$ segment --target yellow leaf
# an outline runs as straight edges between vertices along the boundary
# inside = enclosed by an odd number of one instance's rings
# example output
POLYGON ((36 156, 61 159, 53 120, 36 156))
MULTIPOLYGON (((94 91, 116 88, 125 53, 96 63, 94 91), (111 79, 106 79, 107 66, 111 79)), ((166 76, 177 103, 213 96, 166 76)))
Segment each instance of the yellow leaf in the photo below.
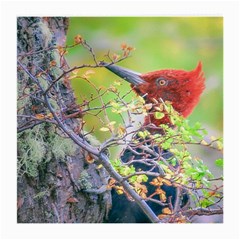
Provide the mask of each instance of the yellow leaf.
POLYGON ((103 127, 99 129, 101 130, 99 131, 106 132, 110 130, 108 127, 103 127))
POLYGON ((112 178, 110 178, 108 182, 107 189, 109 190, 113 188, 114 187, 115 187, 116 180, 112 178))
POLYGON ((147 197, 147 195, 143 192, 142 191, 139 195, 144 199, 148 198, 147 197))
POLYGON ((140 103, 143 103, 144 105, 145 101, 144 98, 140 96, 138 96, 138 101, 139 99, 140 103))
POLYGON ((118 133, 120 136, 124 135, 126 131, 125 126, 124 128, 121 124, 120 126, 119 124, 118 133))
POLYGON ((74 43, 77 44, 82 44, 83 43, 83 39, 81 35, 79 34, 75 36, 74 39, 74 43))
POLYGON ((36 114, 35 117, 36 118, 40 120, 45 118, 45 115, 43 114, 36 114))
POLYGON ((104 86, 100 86, 98 89, 99 91, 104 90, 107 88, 104 86))
POLYGON ((79 69, 76 69, 72 71, 72 74, 77 75, 79 71, 79 69))
POLYGON ((87 70, 85 73, 85 75, 94 74, 96 72, 94 71, 90 69, 91 70, 87 70))
POLYGON ((128 46, 127 49, 129 51, 135 50, 136 49, 130 46, 128 46))
POLYGON ((53 114, 51 113, 50 113, 45 116, 48 118, 53 118, 53 114))
POLYGON ((97 169, 101 169, 103 166, 104 165, 100 164, 97 166, 97 169))
POLYGON ((217 138, 213 136, 210 137, 211 141, 215 141, 217 138))
POLYGON ((162 210, 163 214, 171 214, 172 213, 170 209, 168 208, 163 208, 162 210))
POLYGON ((60 55, 64 55, 66 53, 66 49, 65 48, 61 46, 57 46, 58 51, 60 55))
POLYGON ((203 145, 208 145, 208 143, 204 140, 202 140, 201 143, 203 145))
POLYGON ((171 174, 167 173, 166 173, 164 177, 166 179, 162 179, 167 181, 167 179, 171 179, 172 178, 171 174))
POLYGON ((113 60, 116 61, 118 60, 120 56, 114 53, 112 57, 113 60))
POLYGON ((87 79, 89 79, 91 74, 96 73, 92 70, 87 70, 82 76, 82 78, 87 79))
POLYGON ((118 194, 123 194, 124 192, 124 190, 122 186, 117 186, 115 187, 118 194))
POLYGON ((117 93, 115 92, 117 92, 117 88, 113 86, 110 86, 108 89, 109 91, 117 93))
POLYGON ((153 104, 151 103, 147 104, 144 105, 146 106, 144 106, 146 110, 150 110, 151 109, 153 104))
POLYGON ((114 81, 114 85, 119 86, 121 85, 121 82, 119 81, 114 81))
POLYGON ((121 49, 124 50, 127 48, 127 44, 126 43, 122 43, 121 45, 121 49))
POLYGON ((112 126, 117 123, 116 122, 116 121, 111 121, 108 125, 108 126, 112 126))
POLYGON ((158 217, 160 220, 166 217, 166 215, 165 214, 161 214, 159 215, 158 216, 158 217))
POLYGON ((163 179, 163 183, 168 186, 172 186, 172 184, 169 180, 165 179, 163 179))
POLYGON ((180 223, 187 223, 187 218, 185 216, 181 216, 175 220, 177 221, 175 222, 180 223))
POLYGON ((159 197, 162 202, 166 202, 167 199, 166 194, 164 191, 163 192, 159 194, 159 197))
POLYGON ((158 182, 156 178, 154 178, 150 183, 151 185, 158 186, 158 182))
POLYGON ((117 193, 120 195, 124 193, 123 190, 119 190, 121 189, 117 190, 117 193))
POLYGON ((56 60, 55 62, 54 60, 50 62, 50 66, 53 67, 51 66, 56 66, 57 65, 56 60))
POLYGON ((73 75, 69 77, 68 76, 68 80, 73 80, 71 79, 79 78, 79 76, 77 75, 73 75))

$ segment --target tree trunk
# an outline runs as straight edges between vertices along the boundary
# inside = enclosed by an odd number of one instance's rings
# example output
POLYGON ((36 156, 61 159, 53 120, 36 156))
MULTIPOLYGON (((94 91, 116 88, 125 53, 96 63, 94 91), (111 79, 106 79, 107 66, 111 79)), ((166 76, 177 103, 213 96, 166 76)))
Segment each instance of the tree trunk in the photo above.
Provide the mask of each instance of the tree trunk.
MULTIPOLYGON (((36 84, 29 75, 41 77, 40 72, 43 76, 41 82, 42 86, 50 83, 45 79, 49 78, 53 80, 57 78, 62 73, 62 69, 50 69, 51 64, 62 64, 62 59, 53 51, 49 50, 65 44, 68 19, 60 17, 49 18, 27 17, 19 17, 17 20, 17 41, 18 61, 25 66, 29 74, 18 66, 18 126, 20 130, 18 132, 18 180, 17 185, 18 195, 17 204, 18 208, 17 217, 19 223, 98 223, 103 221, 108 209, 110 198, 110 193, 106 191, 100 194, 86 193, 88 189, 98 189, 107 184, 108 176, 103 168, 99 167, 94 163, 90 163, 86 160, 88 153, 79 147, 70 139, 65 136, 55 125, 50 122, 44 121, 40 122, 30 121, 28 116, 38 117, 47 115, 46 105, 41 101, 41 97, 36 89, 36 84)), ((56 87, 58 91, 62 109, 76 108, 75 99, 71 86, 65 84, 64 81, 59 81, 56 87)), ((81 119, 69 119, 68 125, 73 130, 79 126, 81 119)), ((56 97, 53 96, 53 105, 56 104, 56 97)))

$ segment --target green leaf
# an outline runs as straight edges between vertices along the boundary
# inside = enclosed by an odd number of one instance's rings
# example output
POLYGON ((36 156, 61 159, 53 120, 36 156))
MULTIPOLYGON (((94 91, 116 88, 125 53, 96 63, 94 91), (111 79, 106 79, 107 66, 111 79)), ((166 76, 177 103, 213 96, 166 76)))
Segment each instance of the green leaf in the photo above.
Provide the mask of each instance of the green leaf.
POLYGON ((219 159, 215 160, 215 165, 219 167, 223 168, 223 159, 219 159))
POLYGON ((186 142, 190 142, 192 140, 191 136, 185 134, 183 135, 182 136, 183 140, 186 142))
POLYGON ((148 176, 146 175, 142 175, 142 180, 143 182, 147 182, 148 180, 148 176))
POLYGON ((131 174, 135 173, 135 169, 133 165, 131 165, 129 170, 129 174, 131 174))
POLYGON ((166 115, 164 113, 160 112, 155 112, 154 114, 154 118, 157 119, 161 119, 166 115))
POLYGON ((143 131, 139 131, 138 134, 139 137, 144 138, 144 136, 145 136, 143 131))
POLYGON ((177 162, 177 160, 174 156, 170 161, 173 166, 176 166, 177 162))
POLYGON ((133 176, 129 179, 129 182, 133 183, 134 182, 137 180, 137 175, 133 176))
POLYGON ((166 141, 161 144, 162 148, 166 150, 170 148, 171 147, 171 143, 168 141, 166 141))
POLYGON ((214 203, 214 201, 210 198, 206 199, 204 199, 200 200, 200 204, 202 208, 206 208, 210 205, 214 203))
POLYGON ((145 138, 148 136, 149 136, 150 133, 146 130, 144 131, 140 131, 138 132, 138 136, 144 139, 145 138))
POLYGON ((196 122, 194 126, 194 129, 198 129, 197 130, 201 128, 201 123, 200 122, 196 122))
POLYGON ((202 129, 203 134, 206 135, 208 134, 208 131, 206 129, 202 129))

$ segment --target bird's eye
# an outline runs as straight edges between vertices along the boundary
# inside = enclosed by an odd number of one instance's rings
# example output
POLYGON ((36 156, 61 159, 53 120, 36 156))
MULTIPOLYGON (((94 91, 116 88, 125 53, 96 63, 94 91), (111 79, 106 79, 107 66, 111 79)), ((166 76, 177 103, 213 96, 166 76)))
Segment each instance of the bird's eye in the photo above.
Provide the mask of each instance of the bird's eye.
POLYGON ((159 86, 163 86, 167 85, 167 80, 163 79, 164 78, 160 78, 156 80, 156 82, 159 86))

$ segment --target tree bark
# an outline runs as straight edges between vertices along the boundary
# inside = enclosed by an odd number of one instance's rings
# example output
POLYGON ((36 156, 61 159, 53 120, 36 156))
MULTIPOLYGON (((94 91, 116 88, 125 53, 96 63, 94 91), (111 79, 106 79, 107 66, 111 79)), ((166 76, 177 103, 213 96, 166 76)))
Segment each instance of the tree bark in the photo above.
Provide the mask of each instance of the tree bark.
MULTIPOLYGON (((71 140, 67 138, 52 124, 44 121, 37 124, 33 121, 29 121, 29 118, 23 116, 36 116, 40 114, 47 114, 46 105, 42 102, 36 89, 36 84, 22 68, 18 67, 18 117, 18 126, 20 126, 18 136, 18 172, 17 193, 18 197, 17 202, 17 219, 18 223, 97 223, 102 222, 108 210, 110 199, 110 194, 108 190, 102 193, 86 193, 90 189, 98 189, 107 185, 108 175, 103 168, 99 167, 94 163, 90 163, 86 160, 88 153, 79 147, 71 140)), ((47 18, 29 17, 19 17, 17 20, 17 43, 18 59, 26 68, 32 76, 39 76, 39 72, 47 72, 46 76, 54 80, 62 73, 62 70, 49 70, 49 66, 54 62, 61 63, 54 51, 48 50, 57 46, 64 46, 66 38, 66 33, 68 26, 68 18, 60 17, 47 18)), ((61 99, 61 108, 66 109, 76 107, 74 94, 70 85, 66 86, 62 80, 57 83, 59 95, 61 99)), ((68 126, 73 129, 79 126, 81 119, 69 119, 68 126)), ((46 84, 46 80, 42 78, 42 85, 46 84)))

